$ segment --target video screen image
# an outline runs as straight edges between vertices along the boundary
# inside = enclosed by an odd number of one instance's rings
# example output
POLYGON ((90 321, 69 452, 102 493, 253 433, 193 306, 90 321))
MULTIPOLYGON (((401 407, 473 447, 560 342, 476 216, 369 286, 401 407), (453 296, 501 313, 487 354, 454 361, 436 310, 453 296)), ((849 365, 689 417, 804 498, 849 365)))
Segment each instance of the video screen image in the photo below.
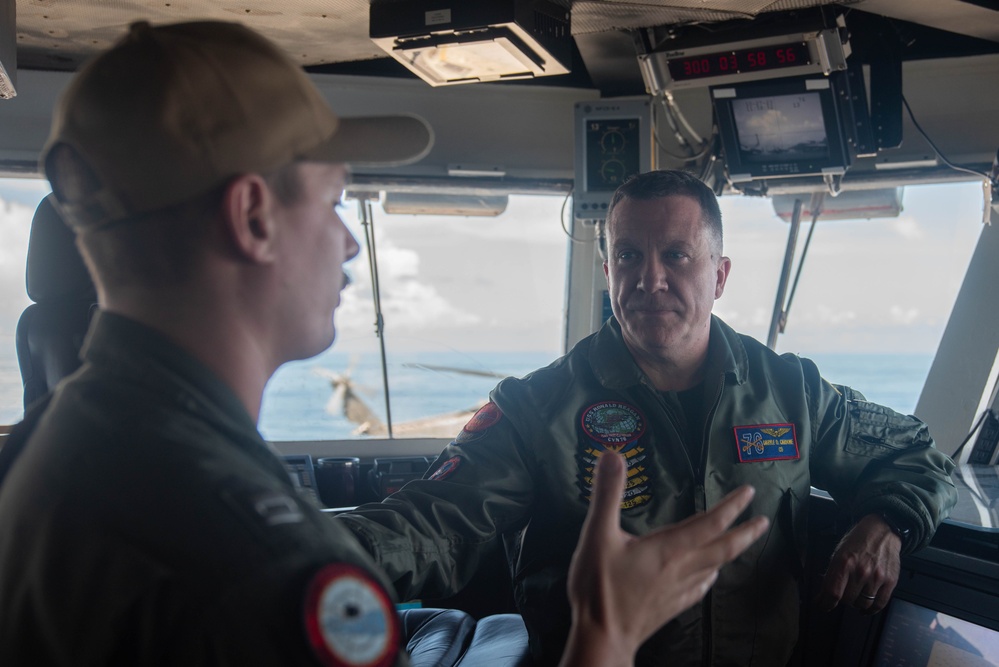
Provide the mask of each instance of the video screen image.
POLYGON ((738 99, 731 102, 742 161, 748 163, 785 162, 821 160, 829 157, 829 143, 824 124, 820 95, 816 91, 783 95, 738 99))
POLYGON ((874 665, 879 667, 999 667, 999 633, 991 629, 908 602, 896 599, 891 604, 879 644, 874 665))

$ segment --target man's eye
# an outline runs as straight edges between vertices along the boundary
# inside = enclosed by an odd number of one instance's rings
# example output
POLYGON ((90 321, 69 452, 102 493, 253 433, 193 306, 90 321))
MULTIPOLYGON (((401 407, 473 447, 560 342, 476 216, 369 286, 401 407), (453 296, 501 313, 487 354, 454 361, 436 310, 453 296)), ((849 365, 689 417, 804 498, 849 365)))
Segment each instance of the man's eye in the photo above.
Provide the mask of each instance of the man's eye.
POLYGON ((629 251, 620 251, 617 255, 618 261, 631 261, 637 258, 637 253, 633 251, 629 251))
POLYGON ((680 251, 670 251, 666 253, 666 257, 671 260, 680 260, 684 259, 688 257, 687 253, 680 251))

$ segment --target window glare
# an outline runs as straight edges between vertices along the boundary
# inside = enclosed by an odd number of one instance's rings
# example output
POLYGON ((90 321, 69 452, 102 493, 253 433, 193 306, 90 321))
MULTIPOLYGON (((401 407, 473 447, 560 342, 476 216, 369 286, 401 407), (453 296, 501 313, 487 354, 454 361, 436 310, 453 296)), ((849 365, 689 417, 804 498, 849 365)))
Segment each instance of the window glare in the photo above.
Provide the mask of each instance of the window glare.
POLYGON ((0 178, 0 275, 0 424, 10 424, 20 420, 23 413, 23 387, 16 356, 14 338, 17 322, 22 312, 31 302, 27 297, 25 285, 25 262, 31 219, 38 204, 50 191, 48 182, 42 179, 24 179, 0 178))
MULTIPOLYGON (((505 213, 496 218, 390 215, 373 206, 381 282, 393 422, 396 427, 426 417, 461 411, 460 419, 484 400, 500 375, 520 375, 551 362, 562 353, 567 240, 560 222, 564 197, 513 196, 505 213)), ((867 389, 848 369, 871 367, 861 363, 843 364, 842 378, 834 365, 837 355, 901 356, 918 378, 898 379, 897 400, 866 394, 904 411, 908 400, 915 401, 981 230, 982 198, 980 183, 906 187, 903 212, 897 219, 819 221, 778 351, 790 351, 815 358, 829 379, 867 389)), ((367 258, 363 253, 347 267, 352 279, 336 317, 338 337, 335 347, 316 358, 286 365, 269 384, 259 427, 270 440, 347 438, 362 425, 346 420, 333 380, 348 372, 352 388, 381 423, 386 417, 367 258)), ((714 311, 739 330, 765 341, 788 232, 766 198, 722 197, 721 202, 725 225, 725 251, 734 264, 725 290, 714 311)), ((0 423, 14 423, 22 415, 22 387, 14 345, 15 324, 29 301, 25 293, 24 264, 31 218, 39 201, 50 191, 42 179, 0 179, 0 339, 0 423)), ((356 202, 348 202, 342 215, 363 247, 365 235, 358 221, 356 202)), ((799 235, 799 254, 809 227, 805 220, 799 235)))
MULTIPOLYGON (((511 196, 506 211, 497 217, 476 217, 385 214, 379 205, 372 206, 381 294, 394 437, 453 437, 501 377, 522 375, 560 356, 563 332, 567 241, 560 219, 564 196, 511 196)), ((336 314, 337 341, 331 350, 313 359, 284 366, 269 384, 261 414, 260 431, 271 440, 344 438, 356 433, 385 437, 386 410, 365 237, 358 219, 356 202, 350 202, 342 216, 362 246, 361 255, 346 267, 352 281, 336 314), (344 417, 343 399, 348 387, 369 412, 351 421, 344 417)))

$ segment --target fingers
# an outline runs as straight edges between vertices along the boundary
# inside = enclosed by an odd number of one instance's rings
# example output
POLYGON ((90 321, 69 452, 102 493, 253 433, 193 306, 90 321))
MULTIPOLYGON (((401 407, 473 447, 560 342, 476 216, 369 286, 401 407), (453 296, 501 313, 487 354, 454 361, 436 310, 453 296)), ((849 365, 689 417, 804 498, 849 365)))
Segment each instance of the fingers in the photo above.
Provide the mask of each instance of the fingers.
MULTIPOLYGON (((731 492, 716 505, 703 513, 692 516, 674 526, 663 529, 663 533, 673 533, 682 532, 683 538, 693 544, 698 545, 706 544, 723 534, 746 508, 751 501, 755 493, 753 487, 746 485, 731 492)), ((667 539, 676 539, 675 535, 667 539)))
POLYGON ((701 574, 717 569, 734 559, 758 539, 770 526, 766 517, 756 517, 733 528, 729 528, 748 506, 754 495, 754 489, 749 486, 743 486, 727 495, 722 501, 706 512, 690 517, 677 525, 665 527, 644 537, 646 541, 655 540, 668 559, 674 558, 679 547, 682 547, 682 554, 691 559, 691 572, 701 574))
POLYGON ((713 560, 720 565, 728 562, 734 559, 760 538, 767 530, 769 526, 769 521, 766 517, 758 516, 738 526, 716 540, 710 546, 706 558, 709 562, 713 560))
POLYGON ((823 584, 816 601, 817 606, 824 611, 832 611, 843 599, 849 579, 846 573, 846 568, 842 560, 834 556, 832 561, 823 579, 823 584))
POLYGON ((830 611, 840 604, 848 604, 865 613, 872 614, 879 612, 887 606, 897 581, 897 576, 890 563, 879 567, 877 562, 871 563, 866 562, 855 554, 838 551, 834 555, 823 580, 823 584, 816 600, 817 607, 824 611, 830 611))
POLYGON ((580 542, 588 541, 590 535, 606 535, 620 527, 620 505, 625 483, 625 466, 621 456, 608 450, 601 455, 595 467, 590 507, 582 529, 580 542))

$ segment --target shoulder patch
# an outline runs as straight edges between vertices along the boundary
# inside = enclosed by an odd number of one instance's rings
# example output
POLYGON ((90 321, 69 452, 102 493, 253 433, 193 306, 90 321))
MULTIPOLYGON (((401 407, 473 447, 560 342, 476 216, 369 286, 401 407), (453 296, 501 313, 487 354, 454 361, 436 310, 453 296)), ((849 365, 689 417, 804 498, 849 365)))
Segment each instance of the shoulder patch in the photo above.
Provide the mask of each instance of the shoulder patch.
POLYGON ((494 402, 490 401, 483 406, 474 414, 455 439, 456 444, 471 442, 480 438, 493 426, 502 419, 503 414, 500 409, 494 402))
POLYGON ((442 481, 446 479, 457 470, 461 462, 461 457, 456 455, 448 459, 429 476, 427 480, 438 481, 442 481))
POLYGON ((795 424, 790 423, 780 424, 748 425, 734 427, 738 458, 740 462, 773 461, 782 460, 792 460, 801 459, 796 436, 795 424))
POLYGON ((304 613, 307 634, 314 653, 321 663, 330 667, 390 667, 397 657, 400 634, 400 623, 388 594, 369 574, 359 567, 345 563, 335 563, 323 567, 313 576, 306 589, 304 613))

